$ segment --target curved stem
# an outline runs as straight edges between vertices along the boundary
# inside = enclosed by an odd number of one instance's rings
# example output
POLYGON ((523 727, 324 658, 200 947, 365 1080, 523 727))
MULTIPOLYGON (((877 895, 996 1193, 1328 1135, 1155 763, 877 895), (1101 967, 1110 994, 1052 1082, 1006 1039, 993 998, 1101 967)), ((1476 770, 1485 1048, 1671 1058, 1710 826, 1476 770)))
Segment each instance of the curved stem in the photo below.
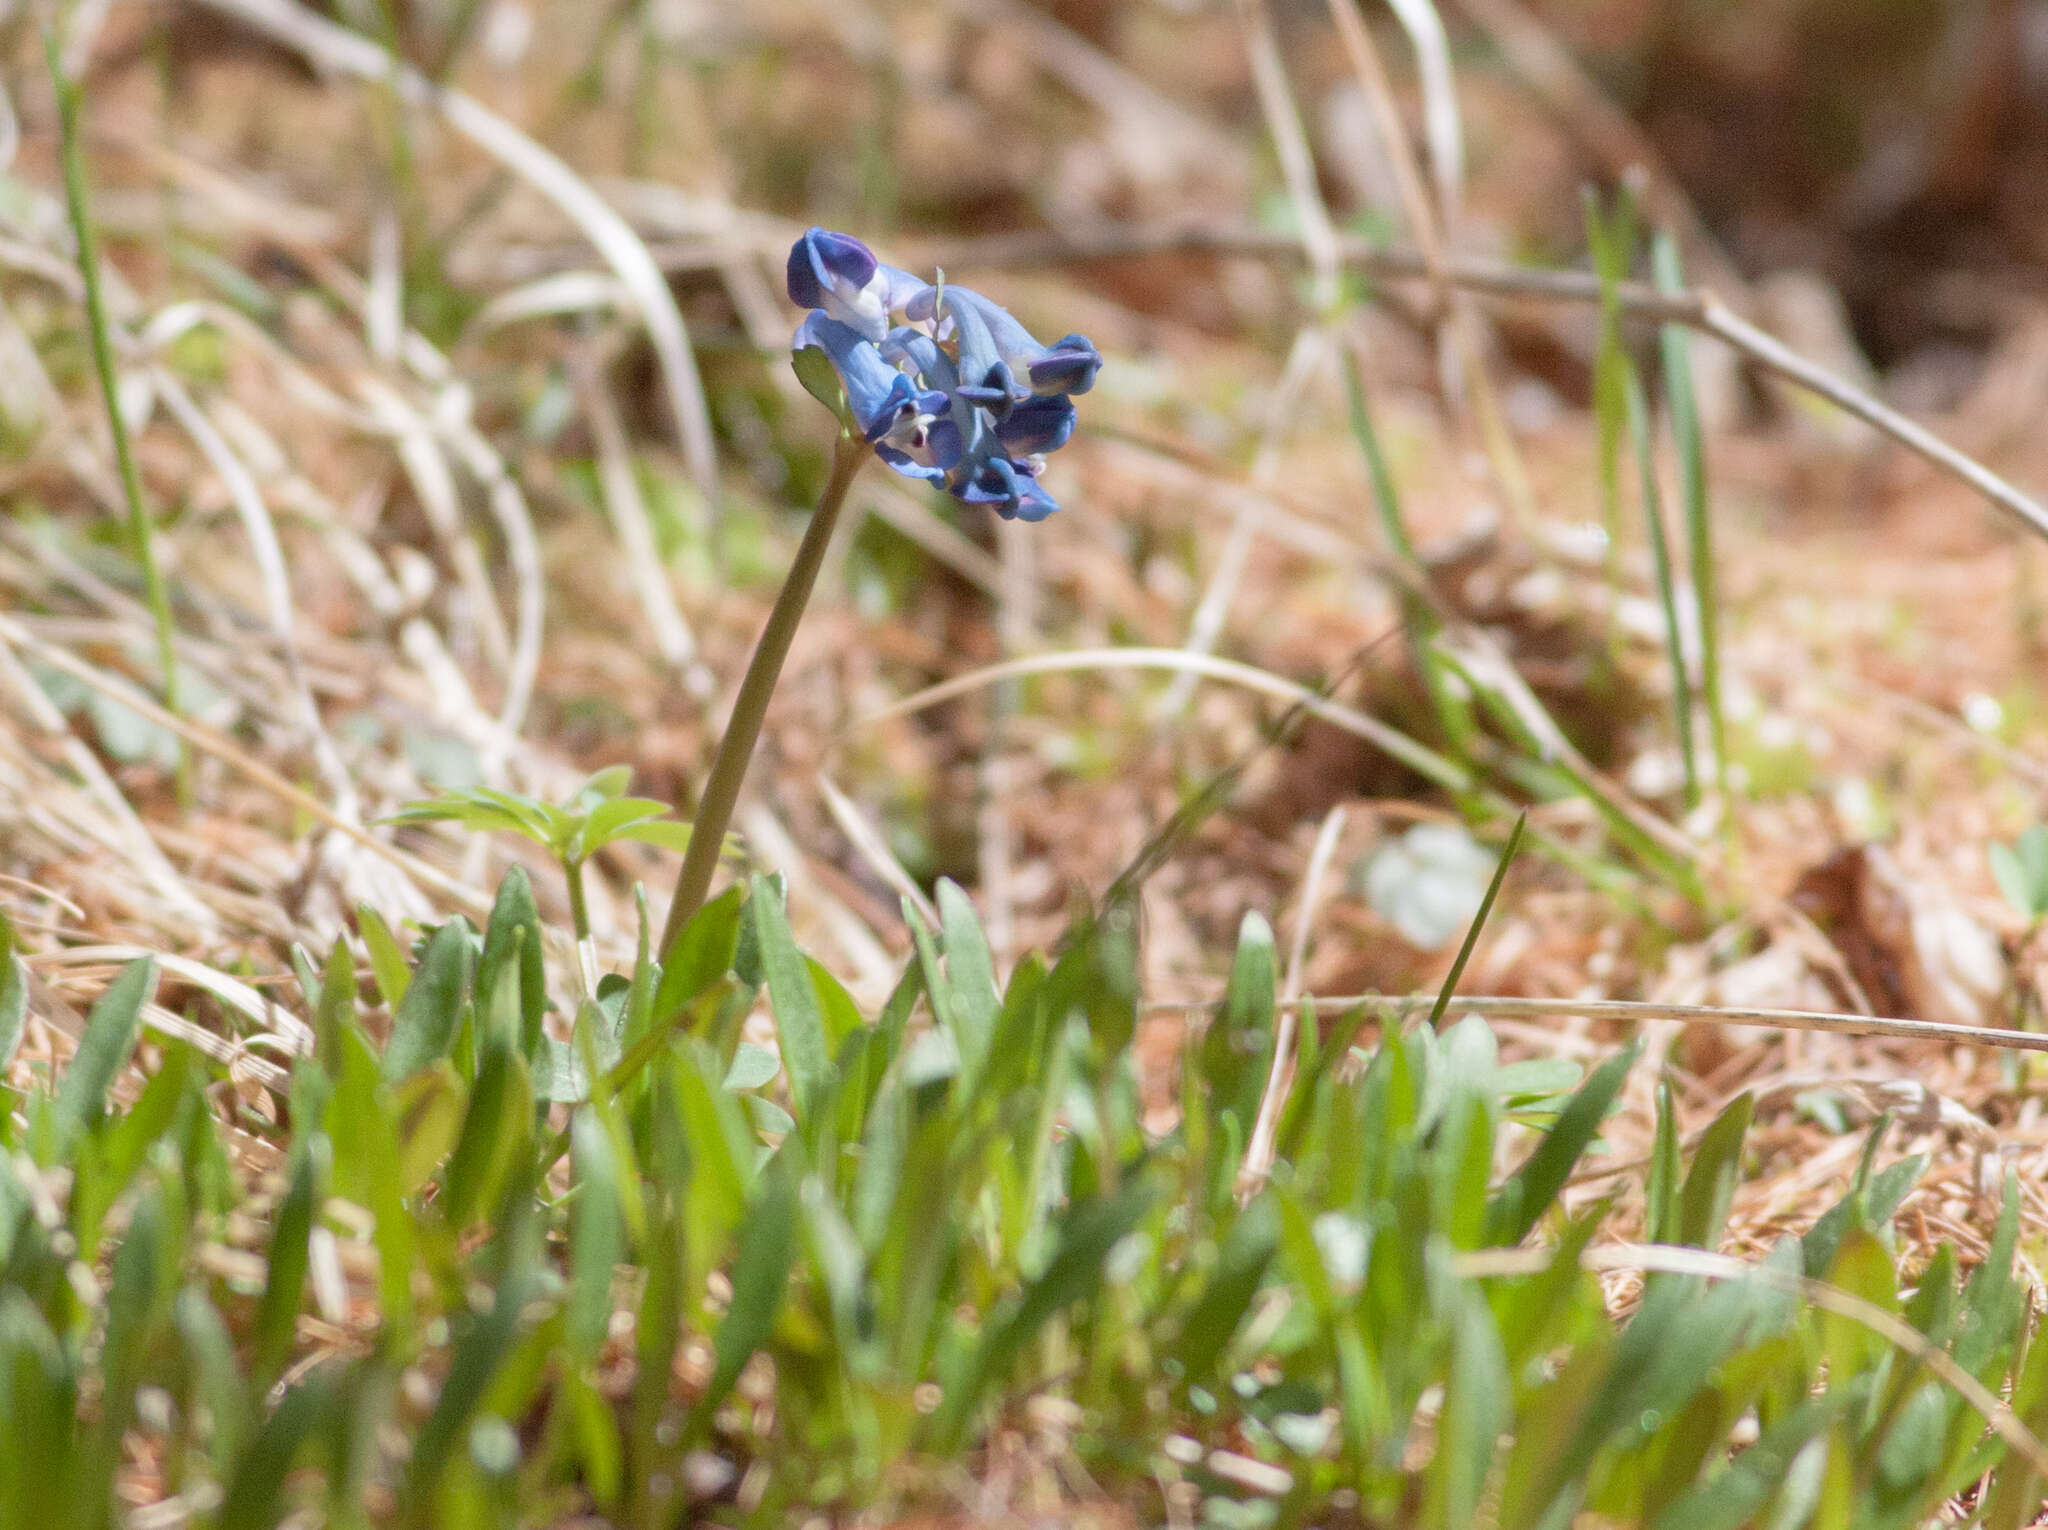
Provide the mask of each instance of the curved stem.
POLYGON ((659 947, 663 955, 705 902, 766 712, 852 481, 869 454, 865 443, 843 433, 837 441, 830 479, 805 534, 765 628, 759 638, 702 793, 659 947))

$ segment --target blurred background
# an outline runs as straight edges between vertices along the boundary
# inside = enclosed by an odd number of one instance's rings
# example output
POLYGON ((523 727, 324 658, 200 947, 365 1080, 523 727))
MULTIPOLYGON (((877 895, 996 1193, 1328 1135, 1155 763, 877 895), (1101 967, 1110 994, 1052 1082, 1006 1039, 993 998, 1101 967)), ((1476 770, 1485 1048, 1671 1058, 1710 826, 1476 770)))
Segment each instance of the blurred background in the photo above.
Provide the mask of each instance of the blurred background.
MULTIPOLYGON (((1513 802, 1530 802, 1552 852, 1522 867, 1471 982, 1479 989, 1894 1006, 1939 991, 1930 1018, 1992 1018, 2031 984, 2022 921, 1992 889, 1983 847, 2034 818, 2040 789, 2040 561, 1977 499, 1849 419, 1695 346, 1719 563, 1728 747, 1722 787, 1689 812, 1672 728, 1669 652, 1630 465, 1621 519, 1602 506, 1595 303, 1487 299, 1448 324, 1429 281, 1318 267, 1343 238, 1482 261, 1587 269, 1587 210, 1627 189, 1697 281, 1817 363, 1914 415, 2022 484, 2046 482, 2048 3, 1411 0, 1347 10, 1315 0, 603 0, 81 2, 56 19, 63 57, 84 84, 95 213, 112 263, 143 476, 178 607, 186 710, 322 804, 333 824, 206 748, 178 808, 175 738, 42 652, 21 651, 42 699, 17 695, 10 864, 73 900, 48 918, 273 961, 374 895, 423 911, 448 891, 363 850, 350 833, 435 787, 498 783, 545 796, 620 761, 644 793, 689 803, 734 682, 824 473, 829 425, 789 376, 782 256, 807 224, 853 231, 894 262, 984 288, 1044 336, 1082 331, 1109 361, 1048 481, 1067 509, 1043 527, 1006 526, 871 470, 779 695, 743 828, 756 860, 787 871, 815 937, 877 983, 905 941, 897 895, 949 875, 978 891, 1002 959, 1052 937, 1209 783, 1228 784, 1148 884, 1148 958, 1163 997, 1209 991, 1242 912, 1317 906, 1302 982, 1332 992, 1427 983, 1444 969, 1513 802), (1345 382, 1350 363, 1439 618, 1481 634, 1599 787, 1563 785, 1513 725, 1487 719, 1494 796, 1455 801, 1341 720, 1285 715, 1302 686, 1444 749, 1345 382), (1198 682, 1129 650, 1190 650, 1244 670, 1198 682), (121 871, 110 845, 163 860, 185 903, 121 871), (134 814, 50 751, 82 740, 134 814), (645 321, 650 256, 688 343, 645 321), (1338 872, 1319 902, 1301 891, 1319 832, 1338 872), (264 566, 249 526, 272 519, 283 568, 264 566), (1037 655, 1070 655, 1045 673, 986 672, 1037 655), (1435 917, 1398 888, 1443 888, 1435 917)), ((156 685, 71 285, 38 8, 8 7, 4 272, 5 598, 25 633, 86 669, 156 685)), ((459 887, 487 888, 509 847, 409 828, 403 844, 459 887)), ((666 862, 634 846, 606 853, 601 934, 629 941, 634 880, 662 888, 666 862)), ((1661 446, 1653 468, 1676 532, 1677 466, 1661 446)), ((1623 339, 1654 375, 1653 330, 1630 321, 1623 339)))

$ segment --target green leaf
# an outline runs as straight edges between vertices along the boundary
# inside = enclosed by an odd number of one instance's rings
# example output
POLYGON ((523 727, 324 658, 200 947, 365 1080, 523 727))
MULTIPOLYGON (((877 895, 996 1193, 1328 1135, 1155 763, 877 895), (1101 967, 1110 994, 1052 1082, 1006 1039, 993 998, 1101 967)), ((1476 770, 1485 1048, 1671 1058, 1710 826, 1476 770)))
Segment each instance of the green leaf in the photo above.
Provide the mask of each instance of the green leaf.
POLYGON ((405 1195, 415 1194, 429 1181, 460 1135, 465 1113, 468 1092, 449 1062, 436 1062, 391 1087, 398 1120, 400 1184, 405 1195))
POLYGON ((1710 1250, 1718 1247, 1741 1172, 1740 1153, 1753 1113, 1753 1097, 1745 1092, 1729 1104, 1703 1134, 1681 1194, 1681 1208, 1677 1231, 1680 1243, 1710 1250))
MULTIPOLYGON (((532 1296, 540 1251, 530 1178, 523 1177, 510 1183, 499 1209, 499 1246, 504 1267, 482 1310, 465 1315, 454 1342, 452 1358, 433 1411, 416 1432, 403 1493, 413 1523, 423 1529, 446 1522, 435 1510, 436 1494, 444 1474, 499 1369, 514 1348, 521 1311, 532 1296)), ((513 1055, 510 1064, 523 1067, 523 1061, 513 1055)))
POLYGON ((611 1292, 615 1269, 627 1256, 625 1216, 620 1185, 622 1169, 611 1137, 597 1114, 588 1108, 577 1111, 571 1123, 572 1161, 576 1193, 571 1222, 571 1273, 564 1335, 571 1355, 581 1363, 592 1359, 607 1337, 612 1310, 611 1292))
POLYGON ((1640 1043, 1633 1043, 1601 1064, 1573 1096, 1536 1149, 1494 1197, 1488 1211, 1487 1242, 1497 1247, 1518 1244, 1555 1200, 1584 1151, 1597 1134, 1640 1050, 1640 1043))
POLYGON ((303 1140, 294 1156, 290 1185, 275 1214, 267 1259, 267 1280, 254 1325, 254 1376, 266 1384, 282 1370, 296 1342, 296 1326, 310 1262, 309 1242, 317 1210, 325 1191, 332 1156, 327 1137, 316 1135, 303 1140))
POLYGON ((139 1100, 127 1113, 114 1121, 106 1134, 105 1179, 101 1189, 109 1204, 126 1188, 141 1167, 150 1148, 178 1124, 181 1107, 186 1103, 188 1082, 194 1075, 194 1054, 189 1046, 179 1042, 166 1047, 161 1067, 144 1088, 139 1100))
MULTIPOLYGON (((569 806, 573 810, 593 811, 601 804, 620 798, 631 782, 631 765, 617 764, 600 770, 589 777, 570 798, 569 806)), ((657 804, 657 808, 666 811, 666 804, 657 804)))
MULTIPOLYGON (((733 970, 746 890, 735 885, 705 905, 661 955, 661 975, 650 1012, 653 1025, 667 1024, 688 1004, 710 990, 733 970)), ((629 1043, 641 1039, 635 1036, 628 1038, 629 1043)))
POLYGON ((984 1068, 1000 1010, 1000 1004, 991 952, 972 903, 962 889, 949 878, 941 878, 935 891, 941 920, 949 1010, 961 1060, 963 1087, 971 1090, 984 1068))
POLYGON ((688 851, 692 836, 692 824, 671 820, 639 821, 619 831, 613 838, 643 843, 679 854, 688 851))
POLYGON ((363 938, 374 978, 384 1004, 395 1012, 403 1000, 411 978, 411 970, 403 949, 391 933, 380 914, 364 903, 357 908, 358 927, 363 938))
POLYGON ((332 1073, 336 1067, 342 1033, 354 1029, 357 1023, 356 1004, 358 989, 353 955, 344 936, 337 935, 319 981, 313 1007, 313 1028, 316 1040, 316 1055, 322 1066, 332 1073))
POLYGON ((1219 1117, 1224 1110, 1235 1110, 1241 1127, 1249 1130, 1270 1068, 1278 978, 1274 934, 1265 917, 1253 909, 1243 916, 1223 1004, 1201 1043, 1201 1073, 1210 1090, 1211 1110, 1219 1117))
POLYGON ((1158 1193, 1149 1176, 1139 1171, 1115 1195, 1078 1204, 1063 1219, 1058 1247, 1042 1274, 990 1319, 962 1368, 961 1378, 946 1385, 939 1409, 931 1421, 931 1447, 943 1454, 957 1449, 991 1385, 1005 1378, 1026 1344, 1053 1318, 1101 1290, 1109 1253, 1150 1210, 1158 1193))
POLYGON ((1832 1424, 1850 1395, 1846 1392, 1831 1391, 1798 1403, 1774 1422, 1727 1466, 1671 1503, 1655 1521, 1654 1530, 1732 1530, 1756 1522, 1759 1512, 1784 1482, 1795 1457, 1832 1424))
POLYGON ((2011 846, 1994 843, 1989 848, 1988 855, 1992 872, 2001 891, 2015 910, 2032 921, 2048 916, 2048 825, 2036 824, 2026 829, 2011 846))
POLYGON ((781 1070, 780 1059, 769 1049, 750 1042, 742 1042, 737 1049, 722 1086, 727 1090, 735 1092, 759 1088, 773 1080, 781 1070))
POLYGON ((462 1022, 464 1006, 470 990, 473 944, 469 925, 458 917, 441 924, 430 938, 420 962, 394 1012, 392 1031, 384 1053, 383 1074, 387 1081, 396 1083, 449 1056, 462 1022))
POLYGON ((512 1047, 500 1046, 486 1050, 457 1145, 442 1176, 442 1194, 438 1202, 451 1229, 463 1230, 496 1205, 515 1168, 528 1153, 535 1119, 535 1097, 525 1059, 512 1047))
POLYGON ((270 1530, 286 1517, 277 1499, 304 1446, 328 1436, 338 1401, 329 1368, 320 1367, 289 1389, 234 1468, 217 1521, 220 1530, 270 1530))
POLYGON ((715 1361, 711 1377, 694 1410, 707 1419, 730 1391, 749 1358, 771 1337, 785 1294, 797 1244, 797 1195, 792 1180, 793 1160, 779 1153, 762 1175, 741 1226, 738 1247, 731 1274, 732 1299, 714 1340, 715 1361))
POLYGON ((770 880, 756 876, 751 885, 750 905, 784 1066, 788 1069, 797 1118, 809 1129, 813 1126, 815 1110, 832 1081, 831 1058, 818 999, 808 964, 791 935, 780 891, 770 880))
POLYGON ((1647 1240, 1652 1243, 1668 1243, 1677 1239, 1679 1226, 1680 1152, 1676 1111, 1669 1074, 1663 1074, 1657 1079, 1655 1099, 1655 1131, 1649 1171, 1645 1186, 1645 1223, 1647 1240))
POLYGON ((0 1480, 10 1484, 37 1482, 44 1485, 40 1503, 9 1502, 10 1494, 0 1493, 0 1525, 12 1520, 10 1530, 29 1530, 38 1525, 58 1526, 75 1522, 71 1507, 78 1396, 77 1377, 58 1337, 26 1293, 14 1285, 0 1286, 0 1480))
MULTIPOLYGON (((377 1252, 380 1324, 396 1351, 402 1353, 411 1333, 413 1315, 412 1278, 417 1232, 404 1198, 408 1189, 402 1164, 400 1124, 379 1083, 378 1063, 365 1037, 351 1030, 342 1034, 329 1122, 337 1193, 365 1208, 374 1219, 373 1240, 377 1252)), ((452 1095, 436 1094, 445 1102, 446 1135, 415 1183, 424 1182, 454 1136, 457 1107, 452 1095)), ((406 1088, 430 1088, 446 1071, 420 1073, 406 1088)))
POLYGON ((498 990, 501 981, 513 984, 520 1050, 531 1060, 542 1037, 547 1000, 544 967, 544 929, 526 868, 514 865, 502 878, 486 927, 483 949, 477 968, 475 986, 479 1006, 487 1012, 500 1002, 498 990))
POLYGON ((837 372, 828 354, 819 346, 809 346, 795 352, 792 357, 792 367, 799 381, 808 393, 832 412, 844 431, 850 434, 858 434, 858 426, 853 416, 837 372))
POLYGON ((188 1285, 176 1295, 172 1308, 172 1320, 183 1351, 190 1389, 185 1405, 189 1414, 204 1409, 211 1419, 213 1458, 224 1463, 238 1460, 245 1430, 255 1421, 248 1415, 248 1396, 234 1348, 234 1339, 217 1309, 198 1285, 188 1285))
POLYGON ((140 1031, 142 1010, 154 997, 157 980, 155 961, 145 958, 124 966, 91 1009, 75 1053, 56 1090, 52 1118, 59 1146, 66 1146, 101 1117, 114 1083, 132 1051, 140 1031))
POLYGON ((27 976, 25 966, 18 955, 15 931, 4 912, 0 910, 0 1077, 18 1048, 23 1033, 27 1006, 27 976))
POLYGON ((1182 1327, 1173 1351, 1187 1379, 1198 1382, 1208 1377, 1225 1348, 1249 1312, 1281 1241, 1277 1205, 1272 1196, 1262 1196, 1244 1209, 1222 1241, 1200 1297, 1182 1327))
POLYGON ((1479 1509, 1500 1438, 1510 1425, 1512 1396, 1507 1361, 1492 1312, 1479 1292, 1461 1284, 1446 1270, 1433 1277, 1442 1290, 1451 1331, 1451 1358, 1437 1430, 1437 1445, 1428 1474, 1426 1521, 1446 1528, 1471 1526, 1480 1522, 1479 1509))

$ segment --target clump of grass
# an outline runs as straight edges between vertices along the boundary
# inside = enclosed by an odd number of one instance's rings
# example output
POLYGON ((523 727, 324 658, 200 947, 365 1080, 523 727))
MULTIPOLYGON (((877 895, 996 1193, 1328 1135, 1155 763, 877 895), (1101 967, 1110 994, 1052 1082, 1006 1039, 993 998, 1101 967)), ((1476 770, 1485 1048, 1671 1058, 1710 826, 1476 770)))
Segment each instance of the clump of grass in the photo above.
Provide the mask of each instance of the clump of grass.
MULTIPOLYGON (((1482 1021, 1365 1036, 1362 1010, 1306 1032, 1270 1181, 1240 1201, 1236 1171, 1275 1045, 1276 961, 1265 921, 1247 920, 1226 997, 1184 1056, 1171 1128, 1140 1126, 1134 926, 1112 909, 999 986, 979 922, 950 883, 892 997, 872 1016, 792 936, 780 886, 759 878, 708 903, 677 939, 574 1001, 574 1040, 551 1039, 545 937, 522 873, 511 875, 483 932, 459 918, 372 954, 379 1005, 358 988, 349 946, 299 968, 317 1051, 298 1063, 278 1177, 255 1182, 230 1159, 208 1060, 173 1043, 126 1113, 104 1107, 133 1053, 154 970, 138 962, 106 989, 59 1089, 9 1098, 0 1139, 0 1505, 69 1523, 107 1523, 118 1500, 169 1499, 200 1522, 253 1527, 308 1513, 351 1525, 775 1522, 858 1508, 908 1512, 1028 1420, 1019 1469, 1052 1494, 1081 1481, 1151 1514, 1228 1523, 1552 1524, 1584 1511, 1624 1524, 1728 1525, 1796 1516, 1826 1480, 1849 1524, 1914 1524, 1987 1479, 1987 1525, 2018 1526, 2038 1494, 2036 1428, 2048 1420, 2048 1347, 2027 1344, 2012 1186, 1988 1256, 1966 1280, 1949 1248, 1902 1298, 1885 1229, 1925 1160, 1877 1166, 1878 1127, 1850 1194, 1748 1280, 1651 1273, 1633 1317, 1616 1328, 1585 1251, 1606 1240, 1614 1202, 1569 1194, 1637 1057, 1503 1064, 1482 1021), (780 1048, 753 1040, 743 1022, 765 996, 780 1048), (1860 1301, 1899 1315, 1898 1332, 1843 1318, 1860 1301), (1850 1295, 1809 1307, 1799 1282, 1824 1280, 1850 1295), (551 1168, 550 1119, 566 1119, 567 1163, 551 1168), (2005 1438, 1975 1409, 2003 1390, 2005 1438)), ((1667 1089, 1645 1184, 1651 1237, 1691 1250, 1718 1244, 1740 1170, 1749 1101, 1730 1106, 1684 1164, 1667 1089)))

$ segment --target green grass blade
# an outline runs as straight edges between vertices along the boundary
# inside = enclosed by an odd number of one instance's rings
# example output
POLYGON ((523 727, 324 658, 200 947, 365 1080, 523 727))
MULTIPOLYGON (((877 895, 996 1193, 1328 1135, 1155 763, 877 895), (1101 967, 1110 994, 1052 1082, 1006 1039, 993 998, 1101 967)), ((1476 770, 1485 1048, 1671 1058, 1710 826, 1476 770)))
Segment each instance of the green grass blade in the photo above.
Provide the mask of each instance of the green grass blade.
POLYGON ((466 922, 456 917, 438 927, 428 941, 417 970, 405 985, 394 1012, 391 1036, 384 1053, 383 1072, 386 1081, 396 1083, 449 1056, 454 1047, 471 987, 473 952, 471 932, 466 922))
POLYGON ((1489 884, 1433 1006, 1428 1023, 1432 1030, 1439 1025, 1474 949, 1521 843, 1528 817, 1525 811, 1518 816, 1500 856, 1489 884))
MULTIPOLYGON (((1660 348, 1668 422, 1679 465, 1681 502, 1687 536, 1690 573, 1698 609, 1700 679, 1716 781, 1725 787, 1726 743, 1721 679, 1718 586, 1702 431, 1693 384, 1690 332, 1683 325, 1667 324, 1660 329, 1660 348)), ((1658 232, 1652 246, 1652 270, 1659 289, 1672 295, 1685 290, 1677 245, 1667 232, 1658 232)))
POLYGON ((12 923, 0 911, 0 1077, 4 1073, 19 1046, 24 1029, 27 1007, 27 974, 25 966, 16 952, 16 938, 12 923))
POLYGON ((950 878, 942 878, 937 885, 937 899, 942 925, 948 1004, 961 1057, 963 1090, 971 1091, 983 1071, 1000 1011, 992 954, 974 909, 966 894, 950 878))
POLYGON ((508 983, 514 987, 510 999, 518 1019, 518 1039, 523 1054, 530 1062, 539 1047, 547 1000, 544 970, 544 932, 528 873, 515 864, 502 879, 487 923, 482 953, 478 963, 475 988, 480 1008, 488 1012, 502 1002, 498 985, 508 983))
POLYGON ((1575 1093, 1534 1152, 1496 1194, 1489 1209, 1487 1242, 1495 1246, 1518 1245, 1557 1197, 1583 1153, 1595 1137, 1641 1049, 1638 1041, 1604 1061, 1575 1093))
POLYGON ((762 1176, 743 1223, 731 1276, 732 1300, 714 1341, 715 1359, 712 1375, 694 1411, 698 1420, 707 1420, 730 1391, 749 1358, 770 1339, 785 1296, 797 1248, 797 1194, 793 1183, 794 1159, 779 1154, 762 1176))
POLYGON ((1639 475, 1641 503, 1666 630, 1666 642, 1672 672, 1674 725, 1683 766, 1685 801, 1688 810, 1699 806, 1700 782, 1694 740, 1691 681, 1685 653, 1686 645, 1662 508, 1647 402, 1639 375, 1631 364, 1625 366, 1623 377, 1626 417, 1639 475))
POLYGON ((296 1343, 296 1326, 310 1263, 310 1236, 329 1176, 331 1152, 325 1137, 315 1136, 304 1142, 295 1157, 289 1189, 276 1211, 267 1257, 267 1279, 254 1324, 252 1370, 259 1383, 266 1385, 281 1372, 296 1343))
POLYGON ((129 1058, 141 1030, 141 1009, 153 999, 158 978, 155 961, 145 958, 125 966, 92 1007, 75 1053, 56 1090, 53 1115, 58 1145, 68 1147, 82 1131, 99 1119, 105 1109, 114 1082, 129 1058))
POLYGON ((760 957, 798 1121, 809 1131, 816 1127, 818 1106, 830 1089, 833 1077, 832 1060, 819 998, 807 961, 793 939, 779 886, 767 878, 755 877, 749 899, 760 957))
MULTIPOLYGON (((58 105, 60 147, 68 208, 85 295, 92 357, 111 434, 128 518, 131 547, 143 579, 145 598, 154 623, 163 698, 169 712, 182 713, 171 601, 155 549, 155 533, 120 398, 111 322, 102 288, 100 253, 82 152, 81 90, 64 71, 55 30, 46 28, 44 39, 48 66, 58 105)), ((182 736, 177 742, 180 798, 189 799, 189 752, 182 736)))
POLYGON ((382 1001, 395 1013, 403 1001, 411 979, 411 969, 403 949, 380 914, 366 904, 357 907, 358 926, 366 948, 372 973, 382 1001))

